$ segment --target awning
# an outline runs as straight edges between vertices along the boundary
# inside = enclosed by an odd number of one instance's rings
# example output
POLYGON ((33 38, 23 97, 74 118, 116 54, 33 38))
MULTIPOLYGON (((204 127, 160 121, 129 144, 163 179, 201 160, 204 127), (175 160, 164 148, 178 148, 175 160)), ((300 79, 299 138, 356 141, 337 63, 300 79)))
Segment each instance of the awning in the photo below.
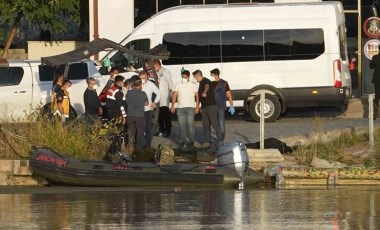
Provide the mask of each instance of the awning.
POLYGON ((121 51, 138 57, 144 59, 158 59, 167 60, 169 57, 169 53, 165 45, 160 44, 150 50, 146 52, 141 51, 131 50, 125 47, 110 40, 102 38, 103 39, 97 39, 90 42, 82 47, 69 52, 58 55, 46 57, 41 57, 41 62, 45 64, 53 67, 59 65, 67 64, 71 62, 79 61, 90 57, 98 53, 107 49, 112 49, 121 51))

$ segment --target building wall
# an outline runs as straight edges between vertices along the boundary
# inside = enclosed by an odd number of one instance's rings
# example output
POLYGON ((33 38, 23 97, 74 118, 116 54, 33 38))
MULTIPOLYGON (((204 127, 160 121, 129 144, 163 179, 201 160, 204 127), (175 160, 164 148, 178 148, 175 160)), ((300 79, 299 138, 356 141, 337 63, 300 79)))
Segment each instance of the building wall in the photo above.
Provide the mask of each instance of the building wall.
MULTIPOLYGON (((98 3, 98 32, 99 38, 105 38, 113 41, 119 43, 133 30, 134 26, 134 1, 130 0, 89 0, 89 16, 90 26, 89 41, 93 41, 95 36, 94 13, 94 2, 97 1, 98 3)), ((100 60, 107 52, 101 52, 99 55, 100 60)))
POLYGON ((88 43, 89 42, 77 41, 64 41, 58 42, 32 41, 28 41, 28 59, 31 60, 40 60, 42 56, 43 57, 51 56, 60 54, 71 51, 80 47, 88 43))

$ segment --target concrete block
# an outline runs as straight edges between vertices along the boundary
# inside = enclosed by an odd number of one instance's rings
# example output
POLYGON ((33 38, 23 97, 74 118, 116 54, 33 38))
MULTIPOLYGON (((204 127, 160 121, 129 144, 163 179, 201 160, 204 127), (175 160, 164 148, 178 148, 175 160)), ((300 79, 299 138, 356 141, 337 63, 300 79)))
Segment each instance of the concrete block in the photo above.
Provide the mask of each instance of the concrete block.
POLYGON ((247 151, 250 163, 251 162, 280 162, 284 161, 284 158, 278 149, 247 149, 247 151))
POLYGON ((8 179, 7 180, 7 184, 11 186, 37 186, 39 185, 38 181, 29 176, 13 176, 8 179))
POLYGON ((31 176, 32 174, 29 169, 28 164, 30 162, 23 160, 15 160, 13 164, 13 169, 12 174, 16 176, 31 176))
POLYGON ((13 164, 13 160, 0 160, 0 172, 12 173, 13 164))
POLYGON ((7 183, 8 175, 9 174, 0 172, 0 186, 3 186, 8 185, 7 183))

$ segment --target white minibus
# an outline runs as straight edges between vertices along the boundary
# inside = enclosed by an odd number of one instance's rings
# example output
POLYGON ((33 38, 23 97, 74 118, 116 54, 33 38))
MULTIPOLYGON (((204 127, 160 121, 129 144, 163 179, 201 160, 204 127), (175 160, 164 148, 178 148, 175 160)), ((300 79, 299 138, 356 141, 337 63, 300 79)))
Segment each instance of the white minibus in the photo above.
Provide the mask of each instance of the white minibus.
MULTIPOLYGON (((235 106, 245 106, 255 121, 259 121, 260 113, 259 96, 261 92, 265 92, 265 107, 264 114, 266 121, 275 121, 288 107, 334 106, 344 107, 351 96, 351 78, 348 66, 347 44, 344 12, 341 2, 316 2, 314 3, 288 3, 201 5, 183 5, 163 10, 138 26, 122 42, 127 48, 145 51, 161 43, 167 46, 170 56, 169 60, 163 60, 164 66, 170 70, 175 82, 179 82, 181 69, 185 68, 191 72, 200 69, 205 77, 209 77, 210 69, 219 68, 221 72, 221 77, 229 82, 235 106)), ((125 71, 130 66, 141 68, 141 63, 136 57, 120 52, 113 52, 108 55, 112 64, 125 71)))

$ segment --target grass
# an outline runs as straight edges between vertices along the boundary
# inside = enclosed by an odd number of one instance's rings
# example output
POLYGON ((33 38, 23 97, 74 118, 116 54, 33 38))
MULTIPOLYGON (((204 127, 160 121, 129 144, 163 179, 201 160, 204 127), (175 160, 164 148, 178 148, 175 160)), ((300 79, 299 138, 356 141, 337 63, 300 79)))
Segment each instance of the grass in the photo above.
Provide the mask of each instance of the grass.
POLYGON ((326 142, 323 136, 323 121, 318 117, 313 118, 313 130, 317 135, 313 142, 310 145, 298 147, 291 155, 291 156, 295 157, 299 164, 310 166, 314 156, 332 162, 338 162, 346 164, 350 166, 355 165, 363 165, 366 167, 380 167, 380 154, 375 153, 380 151, 380 129, 376 129, 374 134, 375 138, 375 147, 372 153, 370 153, 368 139, 369 141, 368 133, 344 133, 326 142), (349 148, 354 146, 359 147, 362 149, 367 149, 369 154, 358 155, 354 153, 350 153, 349 148))
MULTIPOLYGON (((120 132, 115 122, 110 122, 103 125, 98 123, 90 127, 85 121, 78 119, 64 124, 58 119, 53 119, 42 115, 41 108, 37 108, 25 114, 26 120, 3 121, 0 123, 1 127, 0 134, 0 159, 17 159, 29 157, 32 146, 41 147, 48 147, 60 153, 81 159, 92 160, 100 160, 104 158, 112 141, 109 134, 114 134, 120 132)), ((131 153, 133 161, 154 161, 154 156, 157 149, 151 148, 140 150, 136 150, 132 147, 124 148, 123 144, 123 152, 131 153)))
POLYGON ((105 154, 110 144, 110 140, 104 135, 99 135, 102 129, 99 125, 97 125, 90 127, 86 123, 79 120, 76 120, 66 124, 62 124, 60 121, 52 120, 45 116, 41 116, 40 110, 38 109, 26 115, 26 120, 13 122, 1 121, 0 145, 2 146, 0 150, 0 159, 17 159, 29 156, 29 152, 32 146, 43 147, 49 147, 59 152, 83 159, 101 159, 105 154))
MULTIPOLYGON (((66 124, 56 121, 51 121, 47 117, 41 116, 40 110, 36 109, 26 115, 26 121, 20 122, 1 122, 2 131, 0 134, 0 159, 18 159, 23 158, 20 156, 28 157, 31 146, 45 147, 49 147, 58 152, 73 156, 82 159, 87 159, 98 160, 103 158, 107 150, 110 145, 110 141, 106 135, 99 134, 105 131, 103 126, 97 125, 91 127, 79 120, 66 124)), ((333 162, 337 162, 344 163, 348 165, 364 165, 367 167, 380 167, 380 154, 373 153, 368 154, 364 157, 349 153, 346 149, 353 146, 363 146, 368 149, 368 133, 345 133, 330 139, 332 140, 327 142, 324 134, 323 121, 318 117, 313 118, 313 132, 317 135, 314 135, 313 141, 310 145, 298 147, 291 155, 302 165, 311 166, 313 157, 318 157, 333 162)), ((132 156, 134 161, 140 161, 151 160, 154 155, 155 149, 148 149, 145 151, 134 151, 132 156)), ((380 152, 380 128, 375 131, 375 147, 374 152, 380 152)), ((108 131, 115 132, 113 125, 110 125, 108 131)), ((133 148, 128 150, 132 152, 133 148)))

